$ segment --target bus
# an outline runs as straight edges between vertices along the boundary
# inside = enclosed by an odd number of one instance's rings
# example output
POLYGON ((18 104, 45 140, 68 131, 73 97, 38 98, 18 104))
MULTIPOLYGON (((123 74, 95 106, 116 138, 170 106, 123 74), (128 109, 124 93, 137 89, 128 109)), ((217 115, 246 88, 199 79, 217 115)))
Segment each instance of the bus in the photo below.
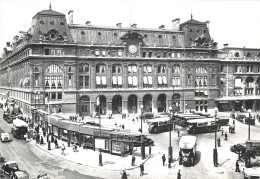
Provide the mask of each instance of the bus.
POLYGON ((202 119, 192 119, 188 121, 188 125, 189 125, 187 130, 189 134, 196 134, 201 133, 212 132, 218 130, 219 130, 220 126, 217 124, 215 124, 215 120, 217 120, 214 118, 206 118, 202 119))
POLYGON ((190 166, 195 164, 196 152, 196 143, 197 139, 196 136, 186 135, 188 136, 182 136, 179 142, 179 164, 182 165, 182 164, 188 166, 186 165, 190 165, 190 166))
POLYGON ((184 114, 174 114, 173 117, 174 122, 179 125, 184 127, 187 126, 187 121, 191 119, 198 119, 205 118, 207 117, 196 114, 190 113, 186 113, 184 114))
POLYGON ((158 118, 149 120, 147 123, 149 127, 148 128, 149 133, 153 133, 156 134, 160 132, 163 132, 168 131, 173 129, 173 120, 168 117, 163 117, 165 118, 158 118))
POLYGON ((28 124, 22 120, 18 119, 14 119, 16 120, 13 120, 13 125, 11 131, 15 139, 16 137, 19 138, 24 138, 24 136, 28 131, 28 124))

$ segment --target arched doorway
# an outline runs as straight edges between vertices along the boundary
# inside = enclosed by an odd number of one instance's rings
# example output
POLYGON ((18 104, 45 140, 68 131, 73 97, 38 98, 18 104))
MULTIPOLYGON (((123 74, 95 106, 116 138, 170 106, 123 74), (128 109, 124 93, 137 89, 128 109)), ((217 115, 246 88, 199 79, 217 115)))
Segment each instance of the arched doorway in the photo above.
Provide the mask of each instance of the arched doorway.
POLYGON ((172 97, 172 108, 173 112, 179 112, 180 110, 180 96, 181 98, 180 94, 176 93, 174 93, 172 97))
POLYGON ((128 98, 128 113, 137 113, 137 96, 135 95, 130 95, 128 98))
MULTIPOLYGON (((96 104, 96 111, 98 115, 100 111, 101 116, 102 115, 106 115, 107 114, 107 110, 106 109, 107 105, 106 102, 107 104, 106 100, 107 101, 105 96, 103 95, 101 95, 96 98, 99 98, 99 102, 98 103, 100 104, 96 104)), ((96 101, 98 101, 97 99, 96 101)))
POLYGON ((84 95, 80 97, 79 102, 79 112, 82 117, 82 115, 85 116, 89 116, 90 114, 90 98, 86 95, 84 95))
POLYGON ((115 114, 122 114, 122 97, 119 95, 115 95, 112 100, 112 113, 115 114))
POLYGON ((158 113, 162 112, 166 112, 166 95, 165 94, 161 94, 158 96, 157 103, 157 107, 158 113))
POLYGON ((143 104, 144 108, 143 106, 143 112, 152 112, 152 96, 149 94, 148 94, 144 96, 143 99, 143 104))

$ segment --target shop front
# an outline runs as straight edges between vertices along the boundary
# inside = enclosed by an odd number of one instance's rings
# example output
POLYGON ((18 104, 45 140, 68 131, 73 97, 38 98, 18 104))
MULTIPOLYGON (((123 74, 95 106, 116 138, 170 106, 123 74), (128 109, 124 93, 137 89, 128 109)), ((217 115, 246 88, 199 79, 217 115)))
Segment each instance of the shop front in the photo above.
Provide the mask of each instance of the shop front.
POLYGON ((110 142, 110 132, 111 132, 115 129, 101 128, 95 127, 93 130, 94 138, 94 142, 95 148, 94 150, 98 149, 99 150, 105 152, 109 152, 111 151, 110 142))

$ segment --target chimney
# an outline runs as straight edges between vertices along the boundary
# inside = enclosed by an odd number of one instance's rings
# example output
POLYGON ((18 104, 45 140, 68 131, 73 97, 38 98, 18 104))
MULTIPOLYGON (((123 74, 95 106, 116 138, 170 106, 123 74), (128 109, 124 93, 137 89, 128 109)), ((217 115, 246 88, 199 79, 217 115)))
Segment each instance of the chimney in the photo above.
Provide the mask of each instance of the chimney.
POLYGON ((206 21, 205 23, 209 31, 209 27, 210 21, 206 21))
POLYGON ((122 23, 118 23, 115 25, 119 28, 123 27, 122 26, 122 23))
POLYGON ((165 25, 161 25, 160 24, 159 29, 164 29, 165 27, 165 25))
POLYGON ((175 18, 177 19, 172 20, 172 30, 175 31, 179 31, 180 29, 180 18, 175 18))
POLYGON ((223 48, 228 48, 228 45, 230 45, 226 43, 222 45, 225 47, 223 48))
POLYGON ((71 10, 68 12, 69 18, 69 24, 72 24, 73 22, 73 10, 71 10))
POLYGON ((133 28, 137 28, 137 23, 136 25, 135 23, 130 26, 133 28))
POLYGON ((6 46, 9 47, 10 47, 10 42, 6 42, 6 46))
POLYGON ((86 21, 86 25, 90 25, 91 21, 86 21))

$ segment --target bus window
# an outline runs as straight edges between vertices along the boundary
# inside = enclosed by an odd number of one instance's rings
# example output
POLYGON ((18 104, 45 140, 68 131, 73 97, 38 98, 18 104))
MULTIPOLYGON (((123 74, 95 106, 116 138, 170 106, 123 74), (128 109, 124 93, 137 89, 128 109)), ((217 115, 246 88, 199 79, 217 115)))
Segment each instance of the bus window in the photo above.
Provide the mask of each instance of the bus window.
POLYGON ((159 122, 159 126, 163 125, 163 122, 159 122))
POLYGON ((168 123, 168 121, 166 121, 165 120, 164 125, 167 125, 168 123))

